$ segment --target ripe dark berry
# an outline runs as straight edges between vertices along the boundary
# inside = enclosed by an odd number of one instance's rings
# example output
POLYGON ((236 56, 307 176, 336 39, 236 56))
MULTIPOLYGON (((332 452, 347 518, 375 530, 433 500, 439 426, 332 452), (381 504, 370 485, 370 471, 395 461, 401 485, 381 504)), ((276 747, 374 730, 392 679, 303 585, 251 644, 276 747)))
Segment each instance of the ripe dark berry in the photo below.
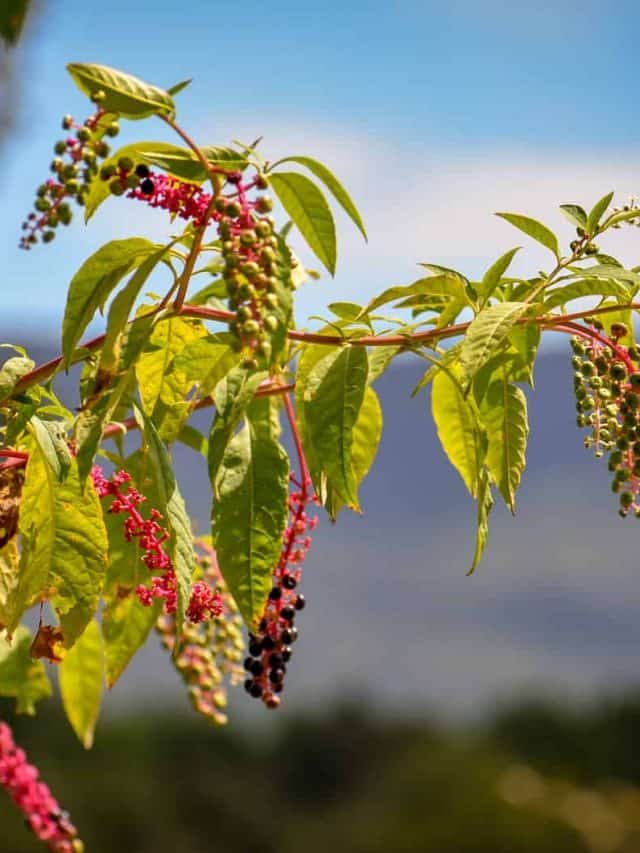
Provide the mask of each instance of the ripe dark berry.
POLYGON ((299 594, 297 597, 294 605, 296 610, 303 610, 306 605, 306 600, 304 596, 305 595, 299 594))
POLYGON ((281 607, 280 614, 281 618, 289 622, 293 620, 295 616, 295 611, 293 607, 289 606, 281 607))
POLYGON ((140 191, 146 195, 149 195, 153 193, 155 188, 154 182, 149 178, 145 178, 140 184, 140 191))
POLYGON ((289 662, 292 656, 292 649, 288 647, 284 647, 281 652, 282 658, 285 663, 289 662))
POLYGON ((263 690, 262 686, 254 681, 251 685, 249 692, 253 698, 259 698, 262 696, 263 690))
POLYGON ((251 668, 253 663, 253 658, 251 657, 247 657, 244 661, 244 669, 251 672, 251 668))
POLYGON ((273 587, 269 594, 269 599, 273 601, 279 600, 282 596, 282 590, 278 587, 273 587))
POLYGON ((288 574, 283 577, 282 583, 285 589, 292 590, 297 586, 297 581, 293 575, 288 574))
POLYGON ((264 651, 269 651, 273 650, 276 646, 276 641, 270 636, 268 635, 263 638, 261 645, 264 651))
POLYGON ((271 670, 269 674, 269 680, 273 683, 278 683, 283 681, 285 673, 283 669, 277 668, 271 670))
POLYGON ((135 169, 135 173, 139 178, 143 179, 148 177, 150 173, 149 167, 143 163, 139 163, 135 169))
POLYGON ((259 640, 255 640, 250 642, 248 650, 250 655, 257 658, 261 654, 262 650, 262 644, 259 640))
POLYGON ((264 668, 262 664, 258 659, 252 662, 250 670, 254 676, 258 676, 262 674, 264 668))

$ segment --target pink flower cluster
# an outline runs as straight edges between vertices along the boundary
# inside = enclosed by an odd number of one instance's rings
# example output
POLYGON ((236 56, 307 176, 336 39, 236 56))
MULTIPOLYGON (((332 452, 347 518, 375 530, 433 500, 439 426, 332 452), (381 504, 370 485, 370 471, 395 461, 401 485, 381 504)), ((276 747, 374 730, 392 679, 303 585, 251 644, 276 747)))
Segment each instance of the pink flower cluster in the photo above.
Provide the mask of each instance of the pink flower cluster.
POLYGON ((207 210, 211 201, 211 195, 203 190, 199 185, 184 182, 176 178, 150 171, 147 177, 139 185, 128 192, 127 197, 147 202, 149 206, 166 210, 172 214, 186 220, 192 220, 197 227, 204 222, 207 210))
MULTIPOLYGON (((94 466, 92 470, 93 483, 100 498, 113 497, 108 511, 113 514, 125 514, 124 536, 129 543, 136 538, 143 553, 142 560, 151 572, 157 572, 151 577, 150 586, 140 584, 136 589, 137 596, 142 605, 151 606, 156 598, 163 600, 165 614, 175 614, 177 605, 177 581, 172 560, 165 550, 165 544, 170 538, 169 531, 159 523, 163 515, 156 509, 151 509, 148 520, 144 518, 137 507, 147 499, 131 483, 131 476, 125 471, 115 472, 108 480, 99 466, 94 466)), ((220 595, 202 582, 196 582, 193 586, 186 614, 191 622, 198 623, 221 614, 223 607, 220 595)))
POLYGON ((77 832, 66 813, 62 811, 47 785, 39 780, 38 770, 28 762, 24 751, 15 745, 11 730, 5 723, 0 722, 0 783, 7 791, 20 810, 24 813, 27 823, 37 837, 48 845, 49 849, 55 853, 82 853, 84 846, 77 836, 77 832))

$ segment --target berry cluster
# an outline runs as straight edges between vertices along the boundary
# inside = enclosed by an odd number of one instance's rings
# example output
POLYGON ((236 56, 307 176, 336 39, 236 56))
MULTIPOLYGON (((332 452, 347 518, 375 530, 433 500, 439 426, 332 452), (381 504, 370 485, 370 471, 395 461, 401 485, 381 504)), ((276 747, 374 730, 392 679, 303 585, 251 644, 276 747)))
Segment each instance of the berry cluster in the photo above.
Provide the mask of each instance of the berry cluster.
POLYGON ((585 438, 585 446, 594 448, 597 458, 609 453, 609 470, 613 474, 612 491, 619 495, 620 515, 625 518, 631 511, 640 519, 640 371, 636 365, 640 360, 640 352, 635 346, 625 347, 618 340, 627 334, 627 326, 621 323, 612 323, 610 340, 600 333, 602 326, 594 320, 587 340, 579 337, 572 338, 574 379, 578 427, 590 427, 591 434, 585 438))
POLYGON ((305 598, 299 591, 302 564, 311 545, 311 539, 308 534, 317 526, 318 516, 309 517, 306 509, 310 503, 319 503, 318 499, 311 491, 311 481, 308 477, 300 482, 291 474, 291 481, 294 486, 288 498, 289 522, 284 534, 281 554, 273 576, 273 583, 257 634, 249 634, 249 656, 245 659, 244 666, 249 676, 245 681, 245 689, 253 698, 261 698, 267 707, 273 709, 280 705, 279 693, 283 690, 287 667, 292 655, 291 645, 297 640, 298 632, 294 624, 296 613, 305 607, 305 598))
MULTIPOLYGON (((67 225, 71 222, 72 214, 69 200, 74 200, 80 206, 84 205, 91 181, 99 171, 98 162, 109 155, 110 147, 103 139, 104 135, 115 137, 119 132, 119 126, 112 115, 107 114, 98 106, 97 111, 79 126, 69 114, 62 119, 62 126, 65 131, 75 131, 74 135, 57 141, 54 146, 55 157, 51 163, 51 169, 55 177, 49 179, 38 187, 34 205, 35 209, 22 224, 23 234, 20 243, 21 248, 28 249, 38 242, 38 235, 45 244, 55 239, 55 230, 60 224, 67 225)), ((92 99, 98 105, 105 98, 104 92, 96 92, 92 99)))
MULTIPOLYGON (((216 725, 227 724, 227 717, 224 712, 227 702, 225 679, 233 686, 241 684, 244 676, 241 663, 243 655, 242 619, 221 575, 213 549, 204 542, 198 542, 199 556, 198 562, 204 584, 220 597, 223 611, 205 623, 185 625, 178 654, 173 660, 188 688, 189 695, 195 710, 216 725)), ((173 652, 176 644, 176 629, 175 616, 161 614, 156 625, 164 646, 168 651, 173 652)))
POLYGON ((166 210, 174 217, 189 221, 198 226, 206 222, 212 197, 210 193, 205 192, 200 185, 182 181, 174 177, 154 172, 144 163, 135 163, 129 156, 121 156, 116 163, 105 164, 100 171, 100 180, 109 181, 110 192, 117 197, 126 193, 126 197, 144 201, 154 208, 166 210))
POLYGON ((27 761, 25 753, 15 745, 11 730, 5 723, 0 722, 0 783, 7 791, 20 810, 24 813, 27 823, 38 839, 44 842, 53 853, 82 853, 84 846, 77 836, 77 832, 66 812, 62 811, 47 785, 39 780, 38 770, 27 761))
POLYGON ((628 203, 621 207, 613 207, 613 214, 625 212, 625 213, 637 210, 639 216, 625 220, 625 223, 618 223, 611 226, 616 229, 621 228, 623 224, 640 227, 640 208, 637 197, 631 196, 628 201, 628 203))
MULTIPOLYGON (((151 577, 150 587, 142 584, 136 588, 137 597, 144 606, 151 606, 156 598, 164 601, 164 612, 170 615, 176 613, 177 601, 177 581, 172 560, 163 547, 170 537, 168 530, 159 523, 162 517, 161 513, 155 508, 151 510, 149 519, 144 518, 137 507, 147 499, 131 483, 131 476, 125 471, 116 472, 108 480, 99 466, 94 466, 92 470, 93 483, 100 498, 113 497, 108 511, 113 514, 125 514, 124 535, 127 542, 137 538, 140 547, 144 553, 142 559, 150 571, 161 572, 151 577), (125 484, 129 484, 125 493, 122 488, 125 484)), ((222 602, 219 593, 201 580, 193 584, 189 603, 186 613, 188 621, 199 623, 221 614, 222 602)))

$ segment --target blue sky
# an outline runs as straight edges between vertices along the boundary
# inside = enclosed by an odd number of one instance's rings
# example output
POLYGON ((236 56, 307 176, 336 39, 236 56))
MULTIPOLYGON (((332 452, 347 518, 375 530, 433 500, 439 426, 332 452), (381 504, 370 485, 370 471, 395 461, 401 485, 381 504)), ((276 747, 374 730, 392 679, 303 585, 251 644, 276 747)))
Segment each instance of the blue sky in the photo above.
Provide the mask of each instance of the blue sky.
MULTIPOLYGON (((3 301, 5 328, 19 318, 21 327, 55 329, 61 317, 67 282, 87 254, 105 240, 135 231, 159 237, 168 232, 165 223, 132 202, 108 203, 88 230, 79 222, 51 245, 23 254, 16 249, 19 224, 32 202, 34 188, 45 175, 62 113, 85 114, 85 102, 64 71, 67 61, 95 61, 119 67, 164 86, 191 75, 195 83, 179 97, 179 118, 202 142, 213 144, 264 134, 266 155, 305 153, 324 159, 343 178, 361 207, 371 235, 366 247, 345 219, 338 217, 342 251, 336 281, 309 285, 300 297, 300 319, 336 298, 363 301, 375 291, 417 277, 416 261, 444 262, 476 275, 498 254, 522 241, 507 225, 490 217, 495 209, 528 212, 564 229, 554 205, 572 200, 589 204, 612 188, 623 198, 638 188, 638 67, 633 57, 640 12, 635 4, 620 1, 605 14, 596 2, 483 3, 394 1, 309 4, 243 2, 241 12, 236 4, 140 2, 85 3, 40 1, 41 12, 30 23, 25 41, 15 52, 19 106, 16 128, 0 156, 5 200, 0 217, 7 278, 3 301)), ((121 138, 167 138, 163 126, 154 120, 132 124, 121 138)), ((625 232, 608 248, 637 264, 637 232, 625 232)), ((535 248, 520 260, 521 270, 534 270, 546 260, 535 248)))

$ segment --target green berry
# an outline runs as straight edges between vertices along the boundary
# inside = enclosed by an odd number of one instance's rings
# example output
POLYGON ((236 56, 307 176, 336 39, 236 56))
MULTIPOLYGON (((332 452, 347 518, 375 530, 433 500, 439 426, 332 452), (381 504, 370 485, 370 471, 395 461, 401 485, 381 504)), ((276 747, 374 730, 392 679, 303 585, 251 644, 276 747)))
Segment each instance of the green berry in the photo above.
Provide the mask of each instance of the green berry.
POLYGON ((628 508, 632 505, 634 500, 633 495, 630 491, 623 491, 620 495, 620 503, 623 508, 628 508))
POLYGON ((60 155, 64 154, 67 150, 67 146, 65 142, 59 139, 54 146, 54 150, 55 154, 60 155))
POLYGON ((610 369, 610 373, 614 380, 622 380, 627 376, 627 371, 624 363, 618 361, 613 363, 610 369))
POLYGON ((42 236, 42 239, 44 243, 48 243, 52 241, 55 237, 55 232, 52 230, 48 230, 50 231, 45 231, 42 236))
POLYGON ((120 125, 116 122, 112 122, 105 128, 105 132, 107 136, 111 137, 115 137, 119 134, 120 130, 120 125))
POLYGON ((124 188, 121 183, 120 179, 116 178, 116 179, 112 180, 109 186, 110 191, 113 195, 117 196, 121 196, 124 192, 124 188))
POLYGON ((73 125, 73 117, 70 115, 65 115, 62 120, 62 128, 65 130, 70 130, 73 125))
POLYGON ((107 96, 103 90, 97 90, 90 95, 90 98, 93 103, 98 104, 104 102, 107 96))
POLYGON ((273 208, 273 202, 271 198, 267 196, 260 196, 256 201, 256 209, 261 213, 266 213, 270 212, 273 208))
POLYGON ((120 169, 124 171, 130 171, 134 167, 134 162, 129 156, 123 156, 118 159, 117 164, 120 169))

